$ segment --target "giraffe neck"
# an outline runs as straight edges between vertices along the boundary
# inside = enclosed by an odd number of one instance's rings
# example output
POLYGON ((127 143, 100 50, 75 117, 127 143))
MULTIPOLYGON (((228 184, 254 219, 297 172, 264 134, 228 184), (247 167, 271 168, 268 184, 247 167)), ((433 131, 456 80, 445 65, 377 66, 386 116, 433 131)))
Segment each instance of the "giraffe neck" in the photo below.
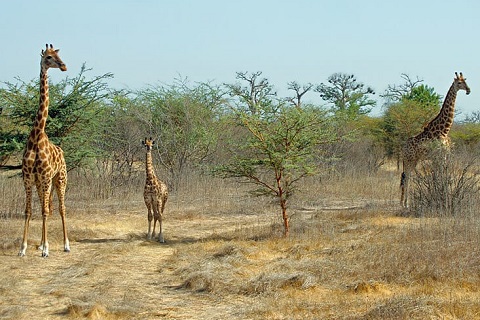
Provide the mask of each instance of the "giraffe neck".
POLYGON ((154 181, 156 178, 153 166, 153 162, 152 157, 151 150, 148 150, 146 154, 146 177, 147 181, 154 181))
POLYGON ((428 124, 427 128, 436 136, 446 136, 449 132, 452 126, 454 117, 455 105, 457 93, 457 89, 452 84, 445 98, 441 109, 438 115, 428 124))
POLYGON ((48 117, 49 97, 49 93, 48 80, 47 71, 48 69, 41 67, 40 80, 40 89, 39 108, 35 119, 34 126, 34 131, 37 137, 40 132, 45 132, 46 121, 48 117))

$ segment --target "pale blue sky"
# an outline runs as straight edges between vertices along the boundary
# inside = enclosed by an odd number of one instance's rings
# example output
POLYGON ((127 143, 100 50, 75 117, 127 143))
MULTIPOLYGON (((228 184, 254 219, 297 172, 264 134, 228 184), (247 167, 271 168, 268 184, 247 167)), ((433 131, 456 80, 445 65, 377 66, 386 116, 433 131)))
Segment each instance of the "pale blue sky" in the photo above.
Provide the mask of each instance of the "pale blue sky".
MULTIPOLYGON (((417 76, 443 96, 451 84, 455 71, 463 71, 472 90, 470 97, 460 92, 456 108, 466 114, 480 109, 480 0, 449 1, 427 0, 366 0, 362 1, 346 0, 319 1, 307 0, 247 0, 243 1, 213 0, 196 1, 190 0, 163 1, 143 0, 134 1, 106 0, 58 1, 19 0, 3 2, 0 14, 0 32, 3 48, 0 52, 0 81, 14 82, 17 76, 27 81, 39 76, 39 54, 47 42, 61 49, 61 56, 68 68, 67 73, 49 72, 55 82, 64 77, 77 75, 83 62, 92 69, 91 76, 111 72, 116 77, 110 81, 111 87, 139 89, 151 84, 170 83, 178 76, 187 77, 191 81, 235 82, 235 71, 262 71, 283 97, 288 94, 286 89, 288 81, 323 83, 334 72, 352 73, 361 82, 374 88, 379 105, 383 102, 379 96, 390 84, 402 84, 401 74, 406 73, 413 78, 417 76)), ((305 99, 314 101, 318 99, 313 92, 305 99)))

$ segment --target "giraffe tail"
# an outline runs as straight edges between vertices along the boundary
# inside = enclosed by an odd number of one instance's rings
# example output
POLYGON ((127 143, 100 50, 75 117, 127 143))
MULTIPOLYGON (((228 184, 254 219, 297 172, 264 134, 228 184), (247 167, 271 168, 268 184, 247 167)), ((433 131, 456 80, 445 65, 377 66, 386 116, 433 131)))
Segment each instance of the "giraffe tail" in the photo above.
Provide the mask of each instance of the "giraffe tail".
POLYGON ((400 186, 403 187, 405 184, 406 175, 404 171, 403 173, 402 171, 401 178, 400 186))

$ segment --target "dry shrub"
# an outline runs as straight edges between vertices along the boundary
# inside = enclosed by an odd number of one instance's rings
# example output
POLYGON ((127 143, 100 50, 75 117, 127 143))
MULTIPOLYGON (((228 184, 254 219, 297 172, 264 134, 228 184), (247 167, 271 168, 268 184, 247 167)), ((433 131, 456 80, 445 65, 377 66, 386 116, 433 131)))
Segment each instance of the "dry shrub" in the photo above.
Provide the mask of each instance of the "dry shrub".
POLYGON ((267 238, 255 241, 239 237, 211 239, 207 242, 179 250, 175 260, 184 267, 177 269, 177 275, 185 280, 182 288, 194 291, 223 296, 235 295, 255 299, 256 303, 244 313, 245 317, 287 319, 333 318, 338 319, 424 319, 442 315, 460 318, 464 315, 474 315, 477 309, 475 300, 465 301, 465 295, 478 295, 480 279, 480 224, 478 220, 437 218, 400 218, 391 213, 366 210, 355 210, 299 215, 295 218, 303 221, 301 233, 292 233, 289 239, 267 238), (445 300, 441 297, 448 296, 451 291, 459 292, 458 296, 445 300))
MULTIPOLYGON (((438 219, 429 219, 424 221, 417 221, 415 225, 404 226, 396 230, 388 230, 389 239, 372 242, 367 246, 358 248, 354 255, 357 265, 365 270, 351 270, 360 273, 364 279, 372 279, 379 281, 402 286, 406 286, 414 284, 426 288, 432 288, 440 284, 440 286, 457 283, 461 281, 469 281, 474 283, 480 281, 480 245, 477 240, 480 233, 479 222, 473 223, 466 221, 462 223, 454 220, 438 219)), ((380 235, 378 239, 383 239, 380 235)))
POLYGON ((447 153, 439 147, 431 152, 431 159, 420 163, 412 180, 412 209, 417 216, 445 215, 449 216, 468 215, 478 212, 480 201, 479 193, 480 189, 480 173, 478 170, 478 159, 473 155, 465 152, 447 153))

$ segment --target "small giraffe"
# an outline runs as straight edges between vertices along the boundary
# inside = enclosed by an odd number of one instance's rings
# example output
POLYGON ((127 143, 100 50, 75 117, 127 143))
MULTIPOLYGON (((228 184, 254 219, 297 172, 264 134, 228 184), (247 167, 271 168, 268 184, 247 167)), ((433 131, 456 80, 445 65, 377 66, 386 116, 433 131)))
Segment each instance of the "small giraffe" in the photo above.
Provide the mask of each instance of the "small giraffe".
POLYGON ((459 90, 465 90, 467 95, 470 94, 470 90, 462 73, 459 75, 455 71, 455 78, 446 96, 442 107, 438 115, 424 127, 424 131, 415 136, 408 139, 403 149, 403 170, 401 178, 401 205, 408 208, 408 186, 410 177, 418 162, 428 156, 428 142, 435 141, 440 141, 448 150, 449 146, 449 139, 448 134, 452 126, 454 118, 454 113, 456 97, 459 90))
POLYGON ((167 185, 156 177, 154 170, 152 159, 152 148, 154 144, 154 140, 145 138, 145 140, 141 142, 146 148, 146 181, 144 191, 144 200, 148 210, 148 229, 147 238, 150 239, 155 238, 156 221, 158 221, 160 230, 159 231, 158 242, 165 243, 162 228, 162 223, 163 213, 168 196, 168 192, 167 185), (153 219, 153 233, 151 226, 153 219))
POLYGON ((32 131, 29 136, 23 157, 22 166, 22 172, 26 196, 25 223, 22 243, 19 256, 24 256, 26 253, 29 224, 32 212, 32 189, 35 184, 41 203, 43 221, 41 243, 39 247, 42 251, 42 257, 48 257, 49 253, 49 246, 47 238, 47 219, 53 209, 53 199, 52 186, 56 189, 59 202, 59 209, 62 221, 64 241, 64 251, 69 253, 70 249, 66 228, 64 199, 67 182, 67 174, 66 165, 62 149, 49 141, 45 129, 48 113, 49 102, 48 81, 47 72, 49 68, 58 68, 62 71, 66 71, 67 67, 60 58, 57 50, 47 44, 46 49, 41 52, 40 92, 39 107, 32 131))

